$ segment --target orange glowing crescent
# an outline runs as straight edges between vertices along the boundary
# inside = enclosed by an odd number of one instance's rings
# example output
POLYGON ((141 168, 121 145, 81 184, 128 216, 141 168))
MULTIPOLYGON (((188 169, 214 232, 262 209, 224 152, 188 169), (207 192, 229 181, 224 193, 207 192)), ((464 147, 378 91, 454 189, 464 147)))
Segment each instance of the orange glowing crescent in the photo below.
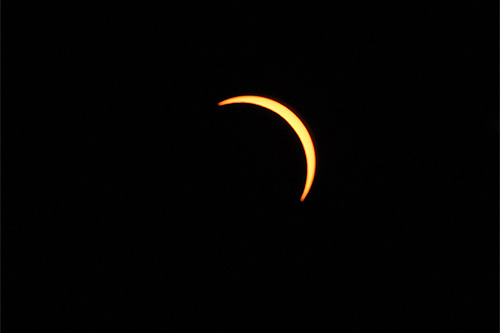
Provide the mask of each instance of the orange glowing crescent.
POLYGON ((235 103, 245 103, 257 105, 268 109, 276 113, 284 119, 291 126, 298 136, 304 149, 306 159, 307 171, 305 186, 300 201, 303 201, 309 192, 313 182, 316 166, 316 158, 314 146, 310 135, 307 129, 300 119, 289 109, 283 105, 271 99, 259 96, 244 95, 246 96, 239 96, 227 99, 217 104, 220 106, 235 103))

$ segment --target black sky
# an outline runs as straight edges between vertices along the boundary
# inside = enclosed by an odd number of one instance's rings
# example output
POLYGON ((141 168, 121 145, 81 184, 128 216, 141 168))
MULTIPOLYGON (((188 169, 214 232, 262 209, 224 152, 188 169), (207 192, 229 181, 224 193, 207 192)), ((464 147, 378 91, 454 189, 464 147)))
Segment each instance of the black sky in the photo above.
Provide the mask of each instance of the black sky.
POLYGON ((380 328, 391 331, 451 331, 478 332, 497 322, 498 309, 491 299, 498 296, 498 41, 486 38, 496 19, 481 7, 443 1, 426 5, 399 1, 368 5, 340 2, 319 5, 293 1, 283 5, 199 5, 194 2, 153 6, 130 2, 114 5, 67 4, 50 8, 43 4, 11 11, 4 39, 9 50, 3 67, 8 79, 3 100, 11 110, 3 128, 9 135, 2 148, 8 157, 3 167, 3 292, 4 322, 26 332, 43 329, 62 332, 199 330, 238 331, 246 329, 265 331, 286 324, 306 326, 308 331, 366 331, 380 328), (304 203, 300 202, 306 170, 302 146, 292 129, 275 114, 251 105, 216 106, 223 99, 243 94, 262 95, 281 101, 296 111, 310 129, 317 151, 316 181, 304 203))

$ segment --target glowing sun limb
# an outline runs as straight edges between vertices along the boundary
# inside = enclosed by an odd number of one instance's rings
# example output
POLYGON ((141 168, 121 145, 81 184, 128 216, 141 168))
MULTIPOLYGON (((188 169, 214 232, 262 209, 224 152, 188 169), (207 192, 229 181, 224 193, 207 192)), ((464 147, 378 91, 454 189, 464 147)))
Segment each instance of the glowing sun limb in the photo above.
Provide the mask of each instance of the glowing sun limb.
POLYGON ((307 171, 305 186, 300 201, 304 201, 312 185, 315 173, 316 165, 316 157, 313 142, 308 130, 299 118, 289 109, 283 105, 271 99, 259 96, 244 95, 246 96, 239 96, 227 99, 217 104, 220 106, 235 103, 245 103, 257 105, 273 111, 283 118, 292 128, 298 136, 304 149, 306 159, 307 171))

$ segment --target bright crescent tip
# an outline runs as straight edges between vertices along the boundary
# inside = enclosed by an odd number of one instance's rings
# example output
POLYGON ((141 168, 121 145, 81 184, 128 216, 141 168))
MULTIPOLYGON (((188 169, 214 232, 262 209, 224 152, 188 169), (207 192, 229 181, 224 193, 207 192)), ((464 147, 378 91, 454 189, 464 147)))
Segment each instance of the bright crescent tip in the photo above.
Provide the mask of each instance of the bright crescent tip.
POLYGON ((298 136, 302 144, 305 153, 307 169, 307 172, 305 186, 300 201, 304 201, 312 185, 315 173, 316 165, 316 157, 313 142, 308 130, 299 118, 289 109, 283 105, 271 99, 259 96, 246 95, 244 96, 239 96, 227 99, 218 103, 219 106, 236 103, 245 103, 257 105, 268 109, 276 113, 284 119, 292 128, 298 136))

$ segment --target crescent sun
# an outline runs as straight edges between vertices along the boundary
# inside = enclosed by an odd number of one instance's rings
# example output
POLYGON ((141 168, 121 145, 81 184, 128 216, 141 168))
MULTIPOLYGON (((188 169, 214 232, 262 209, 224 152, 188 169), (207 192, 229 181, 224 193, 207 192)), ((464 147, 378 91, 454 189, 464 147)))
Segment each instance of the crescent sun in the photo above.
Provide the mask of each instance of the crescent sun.
POLYGON ((307 172, 305 186, 300 201, 304 201, 312 185, 314 178, 316 166, 316 157, 313 142, 308 130, 302 122, 290 109, 279 103, 271 99, 259 96, 245 95, 230 98, 218 103, 219 106, 236 103, 245 103, 260 106, 270 110, 276 113, 284 119, 292 128, 296 133, 302 144, 305 154, 307 168, 307 172))

